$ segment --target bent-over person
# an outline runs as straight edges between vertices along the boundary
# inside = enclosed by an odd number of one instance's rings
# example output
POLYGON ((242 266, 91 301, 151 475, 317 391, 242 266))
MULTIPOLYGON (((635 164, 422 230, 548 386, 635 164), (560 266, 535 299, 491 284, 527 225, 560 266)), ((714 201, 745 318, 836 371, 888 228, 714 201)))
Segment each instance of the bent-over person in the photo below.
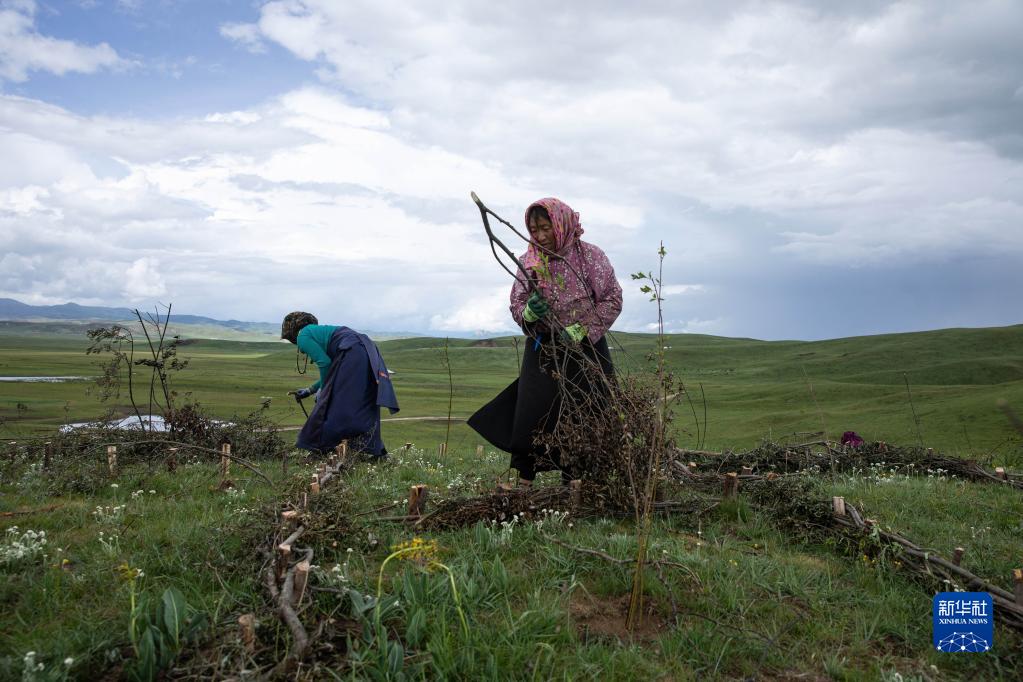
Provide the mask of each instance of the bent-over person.
POLYGON ((317 453, 328 453, 344 440, 348 440, 354 451, 381 457, 387 454, 381 435, 380 407, 387 407, 392 414, 399 411, 397 399, 382 354, 369 337, 345 326, 319 325, 316 317, 306 312, 292 312, 283 319, 281 337, 296 345, 319 369, 319 378, 309 387, 294 392, 300 400, 315 395, 316 404, 299 434, 296 446, 317 453))

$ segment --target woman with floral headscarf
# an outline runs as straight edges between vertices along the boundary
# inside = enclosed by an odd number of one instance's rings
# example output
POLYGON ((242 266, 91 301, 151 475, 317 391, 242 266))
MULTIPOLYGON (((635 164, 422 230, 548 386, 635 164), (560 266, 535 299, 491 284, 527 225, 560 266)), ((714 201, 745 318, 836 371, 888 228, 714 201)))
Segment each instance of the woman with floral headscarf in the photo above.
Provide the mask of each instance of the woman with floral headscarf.
POLYGON ((519 272, 510 294, 510 313, 527 337, 519 378, 470 418, 468 424, 495 446, 511 453, 511 467, 519 471, 519 486, 530 486, 538 471, 560 469, 567 476, 559 454, 542 441, 542 435, 552 433, 561 409, 564 389, 582 392, 597 390, 583 365, 599 366, 608 377, 613 372, 605 334, 621 312, 622 292, 608 258, 600 248, 580 239, 584 232, 578 213, 557 198, 545 198, 532 203, 524 214, 531 241, 521 260, 530 277, 519 272))

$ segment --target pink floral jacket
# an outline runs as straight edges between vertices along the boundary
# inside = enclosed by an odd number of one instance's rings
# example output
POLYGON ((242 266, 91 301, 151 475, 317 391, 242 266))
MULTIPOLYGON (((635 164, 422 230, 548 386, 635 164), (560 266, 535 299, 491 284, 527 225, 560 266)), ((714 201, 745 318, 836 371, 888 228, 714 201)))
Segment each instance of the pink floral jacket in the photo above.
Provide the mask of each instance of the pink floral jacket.
MULTIPOLYGON (((566 327, 578 322, 585 327, 590 341, 596 344, 618 318, 622 308, 622 291, 608 258, 600 248, 587 242, 577 240, 564 257, 551 257, 546 267, 534 267, 541 292, 550 305, 549 315, 566 327)), ((520 272, 510 294, 510 311, 517 324, 527 332, 535 326, 523 321, 523 311, 531 291, 520 272)))

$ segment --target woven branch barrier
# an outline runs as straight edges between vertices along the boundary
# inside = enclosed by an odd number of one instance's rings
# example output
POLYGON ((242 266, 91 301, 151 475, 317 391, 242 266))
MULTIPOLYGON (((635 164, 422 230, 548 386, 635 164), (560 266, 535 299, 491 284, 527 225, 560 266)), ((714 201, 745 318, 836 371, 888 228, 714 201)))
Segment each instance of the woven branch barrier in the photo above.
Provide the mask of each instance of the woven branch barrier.
POLYGON ((1023 633, 1023 603, 1016 602, 1016 596, 933 552, 919 546, 897 533, 879 528, 874 520, 865 519, 859 509, 848 504, 843 515, 836 513, 833 517, 834 528, 849 535, 883 544, 897 551, 903 564, 921 577, 939 586, 957 583, 962 587, 974 591, 988 592, 992 597, 998 622, 1023 633))
POLYGON ((689 460, 703 467, 709 467, 717 471, 738 471, 745 467, 761 472, 793 473, 808 470, 818 470, 822 473, 833 472, 865 472, 872 466, 882 465, 888 468, 896 468, 900 473, 924 475, 941 470, 949 475, 975 482, 1004 484, 1023 491, 1023 475, 1007 473, 1003 468, 987 468, 975 461, 936 453, 933 449, 914 446, 898 446, 882 442, 865 443, 859 447, 841 446, 824 440, 794 445, 787 445, 769 442, 745 452, 715 452, 678 449, 675 455, 682 461, 689 460))
MULTIPOLYGON (((895 531, 882 529, 875 520, 867 518, 865 511, 837 496, 829 500, 819 498, 811 481, 803 474, 780 475, 771 471, 765 475, 728 473, 724 474, 698 474, 677 465, 672 469, 678 483, 705 492, 720 492, 725 498, 738 496, 740 490, 757 507, 775 518, 776 522, 800 536, 819 539, 824 536, 830 536, 876 553, 887 551, 901 562, 903 568, 925 583, 948 591, 952 583, 964 589, 989 592, 992 596, 999 622, 1023 633, 1023 594, 1010 592, 960 566, 961 555, 950 559, 921 546, 895 531)), ((671 510, 670 504, 663 504, 665 510, 671 510)))
MULTIPOLYGON (((740 494, 773 517, 782 526, 805 538, 835 537, 849 545, 875 553, 885 551, 898 560, 903 568, 926 584, 948 590, 950 585, 991 593, 999 622, 1023 633, 1023 602, 1018 596, 959 565, 960 557, 949 559, 921 546, 895 531, 883 529, 860 508, 839 498, 823 499, 805 474, 768 472, 763 474, 730 472, 724 473, 697 473, 676 462, 672 468, 673 480, 684 488, 705 494, 702 500, 663 500, 653 505, 656 513, 696 515, 708 509, 706 502, 713 495, 733 499, 740 494)), ((575 495, 570 487, 558 486, 493 493, 441 503, 434 512, 421 518, 416 525, 428 531, 469 526, 481 521, 500 522, 518 516, 528 518, 543 509, 567 510, 576 516, 622 513, 609 507, 600 485, 585 482, 575 495)))

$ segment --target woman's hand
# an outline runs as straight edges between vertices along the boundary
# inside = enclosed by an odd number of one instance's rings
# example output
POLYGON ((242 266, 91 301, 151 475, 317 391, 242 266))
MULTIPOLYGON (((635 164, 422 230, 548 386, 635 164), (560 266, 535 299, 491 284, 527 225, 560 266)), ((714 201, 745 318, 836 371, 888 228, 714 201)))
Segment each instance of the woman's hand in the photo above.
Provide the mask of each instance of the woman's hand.
POLYGON ((312 391, 309 390, 309 388, 300 388, 293 392, 298 400, 303 400, 307 398, 312 395, 312 391))
POLYGON ((574 343, 580 343, 587 335, 587 331, 586 327, 578 323, 574 323, 563 330, 564 337, 574 343))
POLYGON ((538 292, 534 291, 530 296, 523 311, 523 318, 526 322, 533 323, 546 316, 549 311, 549 305, 545 298, 541 296, 538 292))

